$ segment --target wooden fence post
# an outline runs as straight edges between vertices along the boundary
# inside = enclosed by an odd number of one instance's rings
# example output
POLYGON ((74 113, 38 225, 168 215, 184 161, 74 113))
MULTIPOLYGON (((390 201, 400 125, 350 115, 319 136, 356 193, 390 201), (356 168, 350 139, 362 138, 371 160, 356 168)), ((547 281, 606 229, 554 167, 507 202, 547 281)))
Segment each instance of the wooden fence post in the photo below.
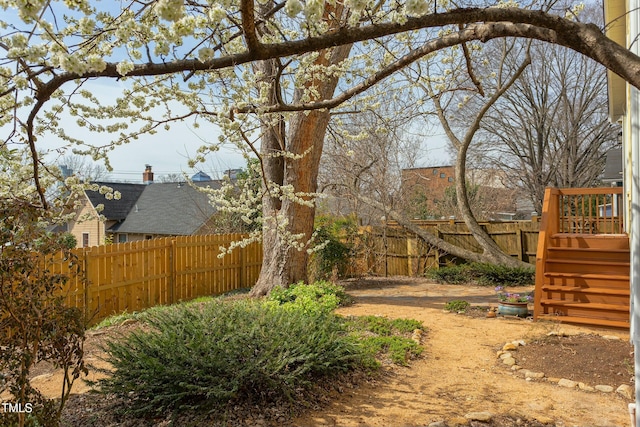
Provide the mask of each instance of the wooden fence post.
POLYGON ((245 245, 246 246, 241 246, 240 251, 240 272, 239 276, 240 280, 240 288, 242 288, 246 287, 247 280, 246 261, 246 256, 247 246, 245 245))
POLYGON ((169 278, 169 304, 175 303, 175 287, 177 279, 176 276, 176 258, 175 254, 176 250, 176 240, 171 238, 169 248, 169 267, 170 271, 169 278))
POLYGON ((524 260, 524 254, 523 250, 524 246, 523 241, 523 231, 521 228, 517 228, 519 229, 516 229, 516 235, 517 255, 519 260, 522 261, 524 260))
POLYGON ((83 263, 83 267, 84 281, 83 279, 84 287, 84 313, 85 319, 89 319, 89 288, 88 269, 88 265, 87 248, 82 250, 83 263))
MULTIPOLYGON (((435 260, 437 268, 439 268, 441 264, 440 263, 440 250, 437 246, 432 248, 435 249, 435 260)), ((436 226, 436 236, 438 239, 442 239, 443 237, 439 226, 440 225, 436 226)))
POLYGON ((418 265, 415 264, 418 263, 419 265, 417 246, 417 235, 407 235, 407 262, 408 272, 410 277, 417 275, 418 265))

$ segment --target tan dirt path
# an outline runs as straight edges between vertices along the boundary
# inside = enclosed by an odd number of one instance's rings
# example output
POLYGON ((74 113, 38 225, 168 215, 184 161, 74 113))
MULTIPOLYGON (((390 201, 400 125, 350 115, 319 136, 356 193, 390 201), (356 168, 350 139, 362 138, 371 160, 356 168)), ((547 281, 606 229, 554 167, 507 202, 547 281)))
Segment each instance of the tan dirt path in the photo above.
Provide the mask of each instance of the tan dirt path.
POLYGON ((426 351, 425 358, 412 363, 411 367, 393 371, 389 378, 373 386, 366 385, 346 391, 328 407, 296 420, 296 426, 426 426, 432 422, 445 421, 450 425, 464 422, 465 415, 472 412, 485 412, 534 419, 546 423, 553 421, 559 426, 629 426, 628 401, 616 394, 593 393, 564 388, 550 382, 530 381, 514 376, 509 369, 497 362, 496 352, 505 342, 541 336, 552 330, 574 333, 580 332, 613 335, 628 340, 627 331, 595 329, 530 321, 513 318, 475 318, 443 312, 445 302, 454 299, 463 299, 476 304, 488 304, 496 301, 492 288, 432 284, 425 280, 416 281, 402 278, 375 279, 374 287, 348 290, 357 299, 354 305, 339 310, 342 315, 375 315, 418 319, 424 322, 427 332, 423 340, 426 351))

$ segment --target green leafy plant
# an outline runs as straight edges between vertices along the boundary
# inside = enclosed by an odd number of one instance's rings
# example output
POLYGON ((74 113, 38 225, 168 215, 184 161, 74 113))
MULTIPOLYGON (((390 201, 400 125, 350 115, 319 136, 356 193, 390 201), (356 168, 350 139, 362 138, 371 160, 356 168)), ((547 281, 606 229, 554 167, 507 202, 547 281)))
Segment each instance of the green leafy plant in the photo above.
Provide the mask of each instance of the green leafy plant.
POLYGON ((422 353, 423 348, 412 340, 404 337, 396 336, 374 336, 363 338, 361 342, 366 351, 371 354, 379 356, 385 353, 393 363, 404 366, 409 365, 409 360, 418 356, 422 353))
POLYGON ((447 302, 445 305, 445 310, 452 312, 464 312, 470 307, 470 303, 466 301, 462 300, 454 300, 447 302))
POLYGON ((60 272, 64 267, 80 276, 80 267, 71 249, 72 241, 67 234, 61 236, 45 231, 47 212, 37 207, 37 202, 26 198, 3 199, 0 203, 0 368, 1 377, 0 393, 8 393, 12 396, 3 399, 6 403, 19 404, 24 408, 29 405, 30 413, 0 412, 0 424, 4 426, 53 426, 57 424, 74 382, 80 375, 87 372, 83 360, 83 347, 86 322, 83 314, 78 308, 70 308, 65 305, 65 292, 68 276, 60 272), (48 362, 62 369, 63 377, 59 399, 55 401, 45 397, 30 384, 29 378, 33 368, 38 362, 48 362))
POLYGON ((268 295, 267 300, 278 305, 282 305, 287 309, 291 309, 300 310, 306 313, 329 313, 339 306, 346 305, 350 303, 352 299, 344 290, 340 285, 325 281, 318 281, 311 284, 305 284, 301 282, 293 285, 287 288, 277 287, 268 295))
POLYGON ((178 307, 169 307, 146 318, 150 331, 137 331, 107 343, 108 359, 115 369, 112 376, 99 382, 101 390, 127 399, 131 413, 152 414, 183 409, 204 409, 216 407, 235 399, 249 399, 261 401, 292 396, 295 390, 310 386, 316 378, 367 365, 363 349, 352 336, 347 335, 344 320, 330 313, 291 310, 254 300, 226 301, 217 300, 207 304, 178 307))
POLYGON ((403 365, 408 365, 409 360, 418 356, 422 353, 423 349, 420 345, 410 338, 409 334, 413 333, 417 329, 422 330, 423 326, 421 322, 413 319, 389 319, 385 317, 377 316, 361 316, 347 318, 348 327, 352 334, 358 338, 358 340, 369 355, 374 363, 372 366, 378 366, 378 362, 374 359, 387 356, 393 363, 403 365))
POLYGON ((341 278, 345 276, 351 259, 354 254, 354 237, 357 233, 357 228, 355 219, 351 217, 343 218, 335 218, 328 216, 319 216, 316 221, 314 232, 314 240, 318 246, 315 250, 311 258, 311 266, 312 276, 317 280, 325 280, 341 278))

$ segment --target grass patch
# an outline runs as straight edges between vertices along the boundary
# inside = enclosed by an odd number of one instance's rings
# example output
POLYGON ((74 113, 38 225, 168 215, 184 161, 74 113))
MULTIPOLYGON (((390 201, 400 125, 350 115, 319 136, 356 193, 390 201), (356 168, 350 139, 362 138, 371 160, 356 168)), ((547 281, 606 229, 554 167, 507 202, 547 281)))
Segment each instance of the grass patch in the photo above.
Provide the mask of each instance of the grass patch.
POLYGON ((407 366, 410 360, 416 358, 422 353, 423 349, 419 344, 410 338, 412 333, 417 329, 423 329, 422 323, 413 319, 390 319, 378 316, 347 317, 348 328, 361 344, 368 355, 376 360, 374 367, 379 365, 378 359, 388 359, 396 364, 407 366))
POLYGON ((408 366, 410 360, 415 358, 422 353, 423 348, 413 341, 413 340, 398 336, 374 336, 361 338, 362 345, 367 353, 374 355, 378 358, 383 357, 388 357, 393 363, 404 366, 408 366))

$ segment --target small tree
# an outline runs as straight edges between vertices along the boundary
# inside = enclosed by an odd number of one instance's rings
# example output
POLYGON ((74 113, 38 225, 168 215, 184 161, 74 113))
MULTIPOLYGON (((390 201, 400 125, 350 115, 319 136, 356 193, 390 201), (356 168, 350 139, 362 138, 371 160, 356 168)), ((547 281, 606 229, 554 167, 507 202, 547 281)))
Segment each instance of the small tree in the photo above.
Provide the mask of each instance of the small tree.
POLYGON ((21 169, 20 163, 13 162, 13 153, 0 150, 0 163, 9 175, 3 177, 0 186, 0 254, 0 371, 2 378, 0 385, 0 394, 9 392, 12 397, 11 405, 20 404, 20 413, 3 412, 0 416, 0 424, 4 426, 56 426, 74 381, 86 370, 83 361, 83 349, 85 322, 82 312, 78 309, 65 306, 63 291, 69 277, 61 272, 67 268, 79 272, 79 266, 70 249, 75 245, 68 235, 48 232, 46 226, 49 213, 42 211, 37 193, 24 190, 25 179, 15 179, 21 169), (46 398, 30 384, 29 375, 37 362, 49 362, 64 372, 59 401, 54 401, 46 398))

